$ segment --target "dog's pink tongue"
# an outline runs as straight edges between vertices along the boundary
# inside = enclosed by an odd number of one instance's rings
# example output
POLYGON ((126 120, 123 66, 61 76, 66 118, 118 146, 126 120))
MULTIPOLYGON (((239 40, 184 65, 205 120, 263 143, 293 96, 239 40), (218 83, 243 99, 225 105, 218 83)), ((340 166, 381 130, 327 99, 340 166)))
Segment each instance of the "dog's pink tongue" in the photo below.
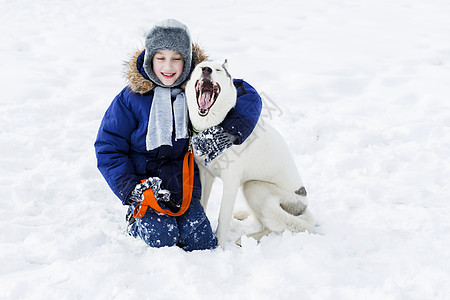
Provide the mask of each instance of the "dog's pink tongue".
POLYGON ((212 93, 209 91, 204 91, 201 96, 200 103, 200 108, 203 109, 208 109, 209 107, 210 106, 212 93))

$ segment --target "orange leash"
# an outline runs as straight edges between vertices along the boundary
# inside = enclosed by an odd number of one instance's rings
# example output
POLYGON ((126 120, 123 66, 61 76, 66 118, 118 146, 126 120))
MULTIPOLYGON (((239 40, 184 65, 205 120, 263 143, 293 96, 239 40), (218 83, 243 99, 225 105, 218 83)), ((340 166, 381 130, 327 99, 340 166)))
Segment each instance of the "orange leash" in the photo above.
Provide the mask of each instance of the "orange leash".
MULTIPOLYGON (((180 216, 185 213, 189 206, 191 202, 193 188, 194 176, 194 162, 193 155, 192 151, 188 151, 184 157, 183 164, 183 171, 182 175, 183 179, 183 197, 181 206, 180 210, 176 214, 169 210, 161 208, 155 198, 152 189, 150 188, 144 191, 144 199, 141 203, 137 205, 133 212, 133 218, 142 218, 145 214, 149 206, 158 212, 163 213, 170 216, 180 216)), ((146 179, 143 179, 142 182, 146 181, 146 179)))

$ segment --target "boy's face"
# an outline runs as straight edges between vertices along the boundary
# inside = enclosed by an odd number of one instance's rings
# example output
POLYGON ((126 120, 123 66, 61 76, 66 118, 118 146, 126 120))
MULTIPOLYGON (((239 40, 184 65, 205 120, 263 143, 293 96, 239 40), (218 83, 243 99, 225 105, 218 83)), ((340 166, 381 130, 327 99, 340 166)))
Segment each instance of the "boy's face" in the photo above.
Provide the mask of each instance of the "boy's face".
POLYGON ((182 73, 184 65, 183 59, 180 53, 175 51, 164 49, 159 51, 155 53, 152 60, 153 70, 158 79, 165 85, 169 86, 175 83, 182 73))

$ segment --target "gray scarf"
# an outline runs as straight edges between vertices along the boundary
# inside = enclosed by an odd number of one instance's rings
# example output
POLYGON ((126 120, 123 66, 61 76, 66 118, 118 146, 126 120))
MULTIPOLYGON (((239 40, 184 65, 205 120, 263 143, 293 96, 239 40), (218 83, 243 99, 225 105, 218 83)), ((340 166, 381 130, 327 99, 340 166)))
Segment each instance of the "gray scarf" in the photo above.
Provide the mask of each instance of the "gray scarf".
POLYGON ((172 140, 173 128, 175 128, 175 140, 180 139, 188 138, 188 111, 184 92, 178 88, 174 89, 158 86, 154 88, 154 93, 153 100, 150 111, 146 139, 146 149, 149 151, 164 145, 172 146, 172 140), (172 105, 172 97, 176 97, 175 99, 172 105))

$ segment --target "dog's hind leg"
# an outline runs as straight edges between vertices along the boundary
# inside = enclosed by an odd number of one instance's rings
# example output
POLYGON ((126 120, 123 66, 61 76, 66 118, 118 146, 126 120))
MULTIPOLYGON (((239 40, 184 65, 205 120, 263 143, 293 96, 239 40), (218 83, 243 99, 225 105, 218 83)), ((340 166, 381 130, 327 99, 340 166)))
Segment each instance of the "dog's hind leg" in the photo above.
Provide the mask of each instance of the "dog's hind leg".
POLYGON ((250 181, 245 183, 243 191, 246 199, 249 205, 262 222, 264 226, 275 232, 282 232, 287 229, 296 232, 306 231, 313 232, 314 228, 314 220, 310 212, 306 209, 306 205, 302 202, 301 196, 280 188, 274 184, 260 181, 250 181))

